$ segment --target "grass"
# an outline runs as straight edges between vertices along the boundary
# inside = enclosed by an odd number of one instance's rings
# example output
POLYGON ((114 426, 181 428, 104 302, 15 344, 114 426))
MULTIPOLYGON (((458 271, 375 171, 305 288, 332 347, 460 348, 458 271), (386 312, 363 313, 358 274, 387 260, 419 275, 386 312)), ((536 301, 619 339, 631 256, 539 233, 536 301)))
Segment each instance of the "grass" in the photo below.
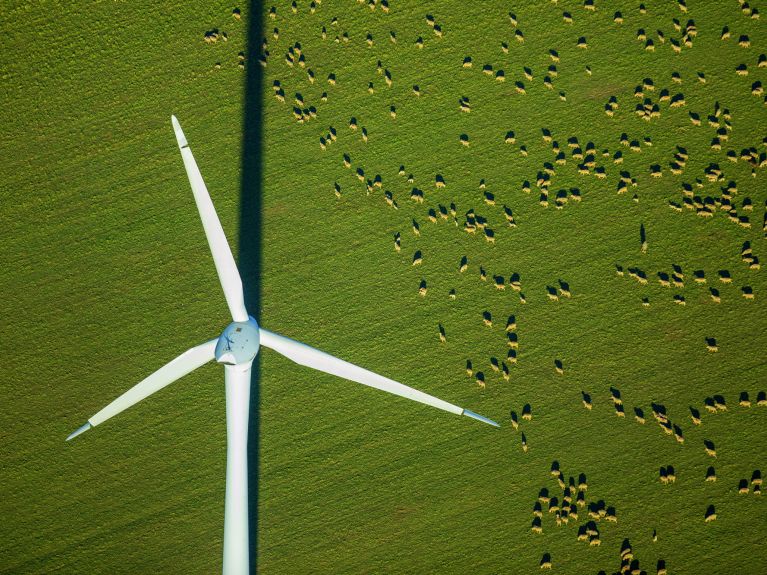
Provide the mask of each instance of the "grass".
MULTIPOLYGON (((264 573, 531 572, 548 551, 556 573, 616 571, 624 537, 647 572, 663 557, 673 573, 757 572, 766 562, 764 500, 736 495, 737 480, 765 467, 765 408, 738 408, 738 393, 766 389, 764 272, 747 269, 739 254, 745 240, 763 257, 764 172, 725 160, 726 149, 763 148, 767 119, 761 97, 750 95, 750 84, 767 76, 755 63, 767 44, 764 27, 731 4, 690 3, 686 16, 671 4, 648 1, 645 15, 622 1, 623 26, 612 23, 613 9, 598 3, 593 14, 572 1, 514 7, 525 43, 515 42, 505 3, 436 2, 428 8, 445 33, 436 39, 418 2, 392 1, 389 15, 357 4, 325 0, 312 15, 303 1, 296 16, 281 4, 275 21, 264 18, 270 53, 264 79, 262 324, 504 423, 498 431, 299 367, 270 352, 262 354, 258 567, 264 573), (574 524, 558 527, 547 513, 542 536, 530 532, 531 511, 540 487, 558 489, 548 470, 556 459, 566 476, 588 475, 588 501, 603 500, 617 510, 618 524, 600 523, 601 547, 578 543, 574 524), (709 221, 666 207, 713 161, 739 186, 735 201, 752 198, 751 229, 742 229, 718 212, 709 221), (661 102, 661 117, 646 123, 634 115, 634 87, 648 76, 659 90, 684 93, 687 106, 673 110, 661 102), (549 209, 539 206, 535 175, 554 155, 540 137, 545 126, 568 154, 567 165, 556 167, 549 209), (508 383, 490 370, 489 357, 505 358, 504 319, 516 314, 521 351, 508 383), (565 143, 572 136, 595 145, 607 179, 579 175, 565 143), (732 134, 719 153, 708 147, 715 131, 704 122, 717 101, 732 112, 732 134), (520 273, 527 303, 478 279, 480 264, 491 274, 520 273), (699 36, 677 56, 653 31, 678 40, 671 18, 695 20, 699 36), (692 426, 687 410, 712 394, 724 394, 730 409, 692 426), (650 402, 662 403, 685 434, 683 446, 663 434, 650 415, 650 402), (472 207, 497 233, 494 247, 460 229, 472 207), (369 195, 353 173, 380 175, 401 209, 387 207, 379 189, 369 195), (531 450, 525 454, 507 416, 529 402, 534 420, 521 423, 531 450), (284 65, 284 53, 298 41, 318 81, 310 85, 303 69, 284 65), (318 110, 318 118, 299 126, 290 112, 295 91, 318 110), (460 227, 425 219, 428 207, 456 203, 460 227), (662 288, 655 277, 676 263, 685 270, 685 288, 662 288), (573 298, 549 303, 544 291, 560 279, 570 283, 573 298), (683 176, 672 176, 667 167, 678 144, 690 152, 683 176), (554 209, 555 191, 578 186, 584 201, 554 209), (561 54, 553 92, 542 86, 551 48, 561 54), (397 172, 401 163, 426 195, 422 206, 408 200, 411 186, 397 172), (614 275, 615 264, 644 269, 649 285, 614 275), (637 154, 619 146, 620 133, 654 142, 637 154), (615 193, 619 170, 628 170, 639 184, 622 196, 615 193), (466 358, 487 374, 484 391, 463 373, 466 358), (620 388, 628 417, 614 417, 609 386, 620 388), (671 464, 676 468, 676 484, 660 485, 658 467, 671 464), (634 38, 640 26, 657 41, 651 54, 634 38), (339 140, 323 152, 317 143, 332 124, 339 140), (501 84, 480 72, 486 62, 506 72, 501 84), (368 144, 347 127, 351 115, 369 131, 368 144), (624 151, 623 167, 601 157, 604 149, 624 151), (479 179, 496 195, 496 207, 483 204, 479 179), (378 59, 393 74, 391 89, 375 71, 378 59), (519 226, 506 228, 501 205, 511 206, 519 226), (639 225, 647 227, 649 253, 640 253, 639 225), (620 104, 612 119, 602 109, 612 94, 620 104), (287 102, 273 98, 272 81, 281 80, 287 102), (704 455, 703 439, 716 442, 717 460, 704 455), (581 407, 581 389, 594 396, 593 412, 581 407), (733 285, 717 285, 720 268, 732 272, 733 285), (644 408, 648 424, 633 422, 633 406, 644 408), (709 464, 718 470, 715 485, 702 480, 709 464), (704 337, 716 337, 720 352, 707 353, 704 337), (718 520, 704 524, 707 505, 715 504, 718 520), (696 269, 706 270, 706 287, 691 281, 696 269), (472 113, 459 112, 459 97, 470 97, 472 113), (707 287, 719 287, 723 303, 711 302, 707 287), (424 253, 421 268, 409 265, 417 248, 424 253), (693 127, 687 112, 700 113, 705 125, 693 127), (740 297, 743 285, 753 286, 755 301, 740 297), (493 329, 481 325, 484 309, 493 314, 493 329), (662 179, 649 177, 654 162, 664 167, 662 179), (395 232, 402 233, 402 253, 392 250, 395 232), (741 61, 749 64, 747 78, 733 73, 741 61), (416 294, 421 278, 429 283, 427 298, 416 294), (435 190, 434 175, 443 174, 448 187, 435 190), (749 34, 751 48, 737 47, 740 34, 749 34), (733 31, 730 41, 718 39, 725 23, 733 31), (422 225, 420 238, 410 232, 412 217, 422 225), (446 328, 447 344, 439 344, 437 323, 446 328), (457 272, 462 255, 469 257, 469 271, 457 272), (516 131, 516 145, 502 141, 508 130, 516 131), (534 81, 523 80, 522 66, 533 69, 534 81), (515 94, 516 80, 525 82, 527 95, 515 94), (671 84, 671 72, 680 71, 684 84, 671 84), (575 48, 579 36, 587 36, 588 50, 575 48), (555 358, 565 365, 563 377, 553 371, 555 358), (341 164, 344 152, 352 156, 352 171, 341 164), (685 295, 687 306, 673 304, 674 293, 685 295), (346 30, 351 42, 332 42, 346 30)), ((233 247, 237 245, 244 74, 236 66, 246 24, 232 20, 229 4, 98 4, 81 7, 14 5, 4 11, 3 91, 0 182, 3 222, 1 329, 4 357, 1 484, 0 573, 208 573, 220 570, 225 456, 224 388, 216 365, 202 369, 69 445, 62 441, 71 430, 153 369, 224 328, 227 312, 170 128, 169 114, 178 114, 233 247), (213 27, 228 31, 229 42, 206 46, 201 35, 213 27)), ((700 195, 720 196, 720 184, 706 183, 700 195)))

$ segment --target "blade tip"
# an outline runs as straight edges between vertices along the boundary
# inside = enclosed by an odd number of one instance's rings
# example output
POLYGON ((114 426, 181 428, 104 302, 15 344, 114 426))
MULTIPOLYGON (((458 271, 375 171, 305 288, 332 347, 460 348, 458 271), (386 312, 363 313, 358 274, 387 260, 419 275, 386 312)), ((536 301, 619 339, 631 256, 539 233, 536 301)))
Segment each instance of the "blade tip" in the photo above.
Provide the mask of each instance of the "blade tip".
POLYGON ((463 410, 463 415, 467 416, 495 427, 501 427, 498 423, 490 419, 478 414, 466 409, 463 410))
POLYGON ((66 441, 69 441, 79 435, 92 428, 93 427, 90 422, 87 422, 70 434, 66 439, 66 441))
POLYGON ((179 122, 175 115, 171 115, 171 119, 174 130, 178 143, 179 147, 182 148, 188 145, 186 139, 179 122))

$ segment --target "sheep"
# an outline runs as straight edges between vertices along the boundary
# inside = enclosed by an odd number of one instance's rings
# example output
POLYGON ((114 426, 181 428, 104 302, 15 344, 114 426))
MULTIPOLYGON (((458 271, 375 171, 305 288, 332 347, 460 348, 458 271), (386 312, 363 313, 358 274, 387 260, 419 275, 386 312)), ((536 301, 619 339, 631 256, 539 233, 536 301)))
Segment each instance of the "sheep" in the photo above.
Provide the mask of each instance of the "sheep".
POLYGON ((521 436, 521 441, 522 449, 524 453, 527 453, 528 449, 526 437, 524 433, 522 433, 521 436))
MULTIPOLYGON (((401 237, 399 232, 397 232, 394 237, 394 243, 395 251, 400 252, 401 248, 401 237)), ((337 188, 336 194, 340 197, 340 188, 341 187, 336 184, 337 188)))
POLYGON ((548 569, 550 570, 552 568, 551 557, 549 553, 544 553, 540 563, 540 568, 543 569, 548 569))
POLYGON ((742 479, 739 481, 738 490, 738 494, 747 494, 749 493, 748 480, 746 479, 742 479))
POLYGON ((701 418, 699 410, 691 406, 689 408, 691 415, 691 419, 693 424, 698 426, 701 425, 701 418))
POLYGON ((705 337, 707 351, 711 352, 712 353, 718 352, 718 347, 716 339, 712 337, 705 337))
POLYGON ((741 288, 742 295, 745 299, 752 300, 754 299, 754 295, 753 290, 750 286, 745 286, 741 288))
POLYGON ((518 337, 516 332, 507 332, 507 344, 510 349, 517 350, 519 346, 518 341, 518 337))
POLYGON ((712 457, 716 458, 717 456, 715 446, 713 442, 709 440, 704 440, 704 446, 706 454, 712 457))
POLYGON ((504 276, 494 276, 494 285, 497 290, 505 290, 505 281, 503 277, 504 276))
POLYGON ((644 413, 642 409, 638 407, 634 407, 635 419, 639 424, 645 424, 645 420, 644 413))
POLYGON ((704 519, 706 523, 708 523, 717 519, 717 516, 714 505, 709 505, 705 513, 704 519))
POLYGON ((759 391, 757 395, 757 406, 762 407, 766 407, 767 405, 767 393, 764 392, 766 391, 759 391))
POLYGON ((486 281, 487 279, 487 273, 481 265, 479 269, 480 274, 480 278, 482 281, 486 281))
POLYGON ((751 484, 754 486, 761 485, 762 483, 762 478, 761 471, 757 469, 753 471, 751 480, 751 484))
POLYGON ((592 401, 590 394, 587 393, 583 391, 581 391, 582 397, 582 402, 585 408, 590 411, 590 409, 591 411, 593 406, 592 401))
POLYGON ((541 521, 540 517, 537 516, 533 518, 533 519, 531 527, 532 532, 538 534, 542 533, 541 521))
POLYGON ((476 374, 475 380, 477 384, 480 388, 484 389, 486 388, 485 377, 483 373, 484 372, 478 371, 476 374))
POLYGON ((465 366, 466 373, 468 377, 472 377, 473 375, 473 367, 471 359, 467 359, 466 362, 466 368, 465 366))
POLYGON ((531 404, 526 404, 523 406, 522 413, 522 419, 529 421, 532 419, 532 409, 530 405, 531 404))
POLYGON ((427 285, 426 280, 422 279, 419 285, 419 295, 424 298, 427 294, 427 285))

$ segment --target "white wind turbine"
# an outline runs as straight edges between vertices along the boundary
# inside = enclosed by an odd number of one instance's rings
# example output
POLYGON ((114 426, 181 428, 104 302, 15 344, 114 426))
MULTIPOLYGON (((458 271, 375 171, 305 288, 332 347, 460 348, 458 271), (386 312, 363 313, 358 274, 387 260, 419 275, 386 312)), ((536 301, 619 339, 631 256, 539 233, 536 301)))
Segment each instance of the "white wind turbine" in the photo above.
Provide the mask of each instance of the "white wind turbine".
POLYGON ((82 426, 67 437, 67 441, 112 417, 213 359, 225 365, 227 448, 223 571, 224 575, 244 575, 249 573, 248 496, 247 473, 247 437, 252 363, 262 344, 299 364, 410 399, 459 415, 464 415, 495 426, 499 424, 487 418, 347 362, 294 340, 261 328, 245 308, 241 278, 210 197, 181 127, 174 115, 172 123, 222 288, 233 319, 220 336, 188 350, 137 384, 93 416, 82 426))

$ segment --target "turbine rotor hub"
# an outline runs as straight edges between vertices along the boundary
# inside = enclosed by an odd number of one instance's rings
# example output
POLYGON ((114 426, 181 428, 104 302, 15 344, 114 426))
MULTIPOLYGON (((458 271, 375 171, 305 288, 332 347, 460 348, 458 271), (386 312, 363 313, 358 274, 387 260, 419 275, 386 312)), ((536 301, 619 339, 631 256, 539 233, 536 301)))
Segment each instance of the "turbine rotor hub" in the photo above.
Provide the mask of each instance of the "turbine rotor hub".
POLYGON ((259 328, 254 318, 250 317, 247 322, 234 322, 228 325, 222 333, 218 340, 215 351, 215 358, 218 363, 233 365, 245 364, 251 362, 257 354, 260 346, 260 337, 259 328))

